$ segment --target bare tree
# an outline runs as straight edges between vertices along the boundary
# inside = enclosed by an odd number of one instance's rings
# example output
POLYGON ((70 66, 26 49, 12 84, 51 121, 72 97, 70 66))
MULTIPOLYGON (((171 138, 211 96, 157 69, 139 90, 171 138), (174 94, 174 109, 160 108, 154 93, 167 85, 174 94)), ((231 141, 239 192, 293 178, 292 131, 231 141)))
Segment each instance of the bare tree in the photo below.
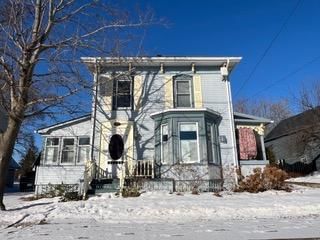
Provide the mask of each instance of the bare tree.
POLYGON ((280 121, 289 117, 292 115, 292 111, 290 109, 289 102, 287 99, 283 99, 276 101, 272 101, 263 99, 252 101, 244 98, 237 100, 234 105, 234 108, 236 112, 238 112, 250 114, 261 117, 268 118, 274 121, 275 122, 269 125, 268 126, 267 132, 269 131, 280 122, 280 121))
POLYGON ((312 160, 317 160, 319 163, 320 153, 319 149, 320 147, 320 82, 313 82, 308 86, 302 85, 299 95, 294 97, 298 105, 299 111, 303 113, 304 117, 301 122, 302 126, 298 135, 297 141, 302 145, 300 146, 306 155, 311 156, 312 160))
POLYGON ((0 105, 7 112, 8 121, 7 129, 0 135, 0 210, 6 210, 3 201, 3 195, 5 184, 5 176, 22 124, 31 123, 37 118, 60 113, 66 109, 72 113, 76 113, 81 105, 78 101, 70 100, 70 96, 78 94, 86 88, 91 89, 92 85, 88 82, 78 60, 80 56, 90 55, 101 56, 119 56, 124 51, 129 51, 125 46, 133 47, 133 39, 137 28, 141 29, 155 23, 152 11, 144 11, 144 15, 137 12, 136 16, 132 16, 122 8, 116 8, 105 1, 98 1, 86 0, 82 1, 70 0, 3 0, 0 4, 0 105))

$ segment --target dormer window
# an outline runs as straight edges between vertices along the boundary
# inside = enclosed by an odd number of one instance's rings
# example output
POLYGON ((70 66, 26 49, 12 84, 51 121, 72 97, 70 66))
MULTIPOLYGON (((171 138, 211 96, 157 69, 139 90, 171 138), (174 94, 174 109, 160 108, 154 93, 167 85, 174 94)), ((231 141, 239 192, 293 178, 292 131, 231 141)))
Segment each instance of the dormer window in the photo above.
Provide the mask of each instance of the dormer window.
POLYGON ((123 109, 131 109, 132 107, 132 78, 131 80, 128 76, 127 78, 116 79, 114 82, 114 86, 113 103, 113 108, 114 110, 123 109))
POLYGON ((192 77, 190 76, 185 75, 181 75, 174 78, 174 106, 177 108, 188 108, 193 107, 192 85, 192 77))

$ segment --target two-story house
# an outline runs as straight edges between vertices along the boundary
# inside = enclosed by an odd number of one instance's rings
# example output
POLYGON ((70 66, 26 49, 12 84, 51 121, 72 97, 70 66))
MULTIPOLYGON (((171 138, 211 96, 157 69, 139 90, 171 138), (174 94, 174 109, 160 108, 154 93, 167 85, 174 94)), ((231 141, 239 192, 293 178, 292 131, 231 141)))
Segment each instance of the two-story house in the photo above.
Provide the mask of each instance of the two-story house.
POLYGON ((157 189, 163 188, 176 190, 197 183, 202 190, 212 190, 223 183, 228 187, 233 186, 237 180, 237 170, 243 161, 244 171, 257 166, 262 166, 267 163, 263 143, 264 125, 268 124, 270 120, 233 112, 230 84, 230 73, 240 61, 241 57, 154 57, 132 58, 81 58, 94 75, 94 92, 92 114, 38 130, 44 138, 44 149, 41 164, 37 169, 36 182, 36 191, 41 192, 49 184, 76 184, 88 178, 92 181, 100 179, 119 180, 120 188, 128 178, 143 177, 148 180, 146 184, 157 189), (249 148, 242 144, 249 138, 249 148), (246 148, 252 152, 246 155, 246 148), (239 129, 246 129, 238 134, 239 129), (242 158, 239 162, 240 151, 242 158))

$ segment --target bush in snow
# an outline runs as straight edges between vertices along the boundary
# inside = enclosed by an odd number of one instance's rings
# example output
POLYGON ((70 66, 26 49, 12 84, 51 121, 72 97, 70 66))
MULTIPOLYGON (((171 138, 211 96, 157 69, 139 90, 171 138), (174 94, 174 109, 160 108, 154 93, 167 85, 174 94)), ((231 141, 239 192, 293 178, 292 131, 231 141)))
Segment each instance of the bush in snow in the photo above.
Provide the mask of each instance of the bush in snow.
POLYGON ((257 168, 253 170, 253 174, 250 175, 240 181, 238 187, 234 190, 237 192, 247 192, 254 193, 261 192, 269 190, 282 190, 289 191, 291 190, 289 186, 285 183, 285 181, 288 177, 287 173, 284 171, 276 167, 272 166, 266 166, 262 171, 261 168, 257 168))

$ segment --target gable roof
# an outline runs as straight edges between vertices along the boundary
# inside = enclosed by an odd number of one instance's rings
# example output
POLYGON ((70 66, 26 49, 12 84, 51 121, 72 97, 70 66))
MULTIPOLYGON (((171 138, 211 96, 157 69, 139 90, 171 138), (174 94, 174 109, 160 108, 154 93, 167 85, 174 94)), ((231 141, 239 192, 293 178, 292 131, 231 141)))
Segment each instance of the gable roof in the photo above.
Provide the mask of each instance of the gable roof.
POLYGON ((37 130, 36 129, 36 133, 43 134, 47 134, 56 129, 62 128, 68 126, 82 122, 87 121, 91 119, 91 114, 87 114, 87 115, 82 116, 65 121, 51 125, 47 127, 41 128, 37 130))
POLYGON ((290 135, 302 130, 308 128, 317 124, 319 124, 320 118, 320 107, 316 107, 316 108, 308 110, 296 115, 283 120, 279 122, 277 126, 273 128, 271 132, 266 136, 265 140, 266 142, 274 140, 281 137, 290 135))
POLYGON ((252 123, 259 124, 263 123, 267 125, 268 124, 273 123, 273 121, 269 119, 252 115, 248 114, 241 113, 237 112, 234 112, 234 119, 235 123, 252 123))

